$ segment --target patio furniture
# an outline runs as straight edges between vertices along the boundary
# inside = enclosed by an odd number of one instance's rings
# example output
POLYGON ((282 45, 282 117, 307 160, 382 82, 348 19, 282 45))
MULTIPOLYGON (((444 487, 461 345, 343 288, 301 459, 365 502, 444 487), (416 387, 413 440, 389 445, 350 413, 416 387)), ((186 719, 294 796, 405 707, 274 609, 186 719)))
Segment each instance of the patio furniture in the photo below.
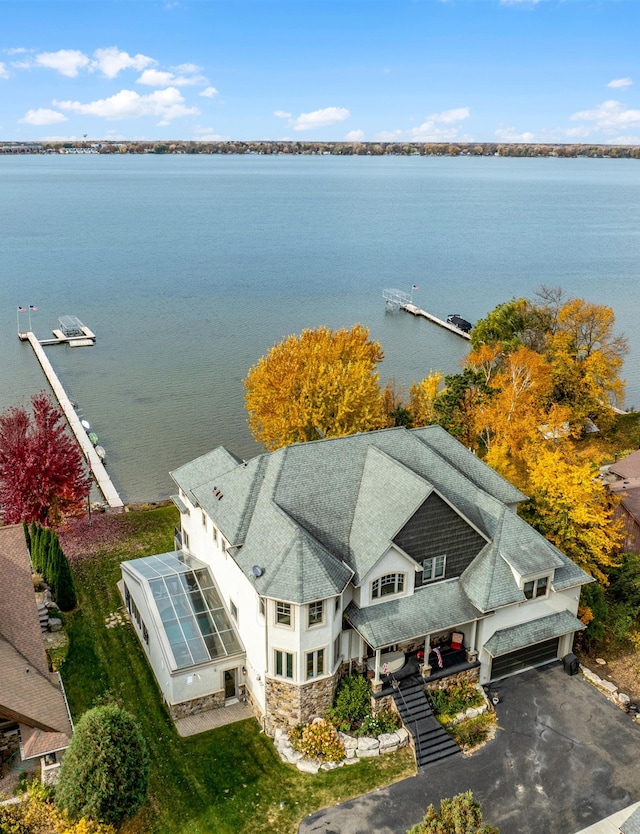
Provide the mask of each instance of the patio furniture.
MULTIPOLYGON (((380 655, 380 664, 379 673, 390 675, 402 669, 405 664, 405 653, 398 651, 387 652, 380 655), (386 673, 384 669, 386 663, 386 673)), ((367 659, 367 669, 371 670, 375 670, 375 665, 376 659, 374 657, 367 659)))

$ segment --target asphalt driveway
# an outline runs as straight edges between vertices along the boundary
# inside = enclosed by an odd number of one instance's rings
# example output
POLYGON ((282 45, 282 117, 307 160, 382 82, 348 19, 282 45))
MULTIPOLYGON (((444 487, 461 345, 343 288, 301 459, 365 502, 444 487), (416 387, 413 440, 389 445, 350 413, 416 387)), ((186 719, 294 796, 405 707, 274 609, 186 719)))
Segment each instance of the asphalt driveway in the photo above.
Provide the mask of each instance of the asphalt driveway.
POLYGON ((470 789, 482 804, 485 821, 497 826, 502 834, 573 834, 640 799, 640 727, 580 676, 568 677, 559 662, 503 680, 495 686, 502 699, 497 708, 499 729, 496 738, 470 758, 454 757, 392 786, 310 815, 300 824, 300 834, 402 834, 421 819, 428 804, 470 789))

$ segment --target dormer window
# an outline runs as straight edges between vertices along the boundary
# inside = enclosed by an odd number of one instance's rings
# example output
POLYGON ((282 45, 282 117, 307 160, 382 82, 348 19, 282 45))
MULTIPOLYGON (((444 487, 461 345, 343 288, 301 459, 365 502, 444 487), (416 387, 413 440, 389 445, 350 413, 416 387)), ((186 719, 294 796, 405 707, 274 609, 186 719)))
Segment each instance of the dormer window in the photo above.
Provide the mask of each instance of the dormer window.
POLYGON ((399 573, 392 573, 383 576, 373 581, 371 587, 371 595, 372 599, 377 599, 388 595, 392 595, 404 592, 405 574, 399 573))
POLYGON ((423 560, 422 565, 422 579, 423 583, 431 582, 439 579, 443 579, 445 575, 446 559, 446 554, 434 557, 423 560))
POLYGON ((524 582, 523 589, 524 594, 527 600, 546 596, 549 588, 549 576, 545 576, 537 579, 524 582))

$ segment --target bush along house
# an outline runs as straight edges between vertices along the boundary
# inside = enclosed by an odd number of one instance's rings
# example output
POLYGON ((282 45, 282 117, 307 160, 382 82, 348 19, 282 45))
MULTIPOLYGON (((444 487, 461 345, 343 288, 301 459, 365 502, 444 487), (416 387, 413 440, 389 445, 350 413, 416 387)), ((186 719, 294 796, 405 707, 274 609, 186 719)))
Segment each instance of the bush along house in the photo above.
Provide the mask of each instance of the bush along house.
POLYGON ((173 717, 248 699, 267 732, 312 720, 330 707, 339 678, 357 670, 369 678, 374 698, 411 673, 433 683, 456 674, 486 682, 562 657, 571 651, 575 632, 584 627, 576 617, 581 587, 592 579, 516 514, 517 504, 527 498, 438 426, 412 429, 399 428, 293 445, 244 461, 220 447, 171 473, 179 491, 172 499, 181 513, 174 552, 122 563, 123 591, 130 616, 173 717))

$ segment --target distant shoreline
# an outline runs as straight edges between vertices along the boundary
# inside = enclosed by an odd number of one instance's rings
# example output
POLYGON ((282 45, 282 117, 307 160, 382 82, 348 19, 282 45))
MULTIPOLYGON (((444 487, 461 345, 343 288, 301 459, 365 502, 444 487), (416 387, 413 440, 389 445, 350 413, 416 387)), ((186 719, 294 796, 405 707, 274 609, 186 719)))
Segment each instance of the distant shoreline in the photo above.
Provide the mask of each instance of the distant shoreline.
POLYGON ((501 143, 424 143, 372 142, 228 141, 205 142, 177 140, 121 142, 109 141, 30 142, 0 142, 0 155, 48 154, 153 154, 184 155, 188 154, 239 155, 318 155, 341 156, 435 156, 542 157, 575 158, 640 159, 640 145, 557 144, 501 143))

